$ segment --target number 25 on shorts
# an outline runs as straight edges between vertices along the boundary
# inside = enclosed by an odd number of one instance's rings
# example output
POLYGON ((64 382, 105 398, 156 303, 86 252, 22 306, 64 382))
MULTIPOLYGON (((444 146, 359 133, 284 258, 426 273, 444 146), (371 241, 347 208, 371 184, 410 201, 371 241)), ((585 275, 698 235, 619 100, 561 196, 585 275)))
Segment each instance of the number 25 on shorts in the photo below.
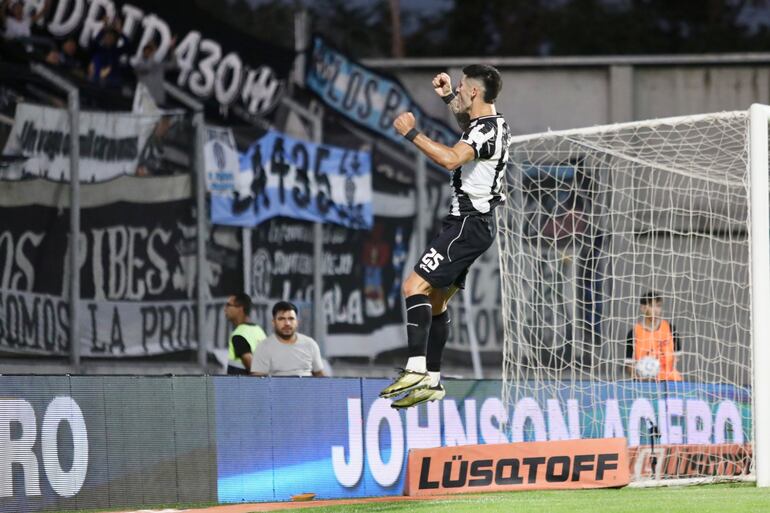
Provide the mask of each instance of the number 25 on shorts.
POLYGON ((429 273, 434 270, 439 266, 440 261, 444 260, 443 255, 439 254, 436 249, 430 247, 430 250, 422 257, 420 267, 422 269, 426 272, 429 273))

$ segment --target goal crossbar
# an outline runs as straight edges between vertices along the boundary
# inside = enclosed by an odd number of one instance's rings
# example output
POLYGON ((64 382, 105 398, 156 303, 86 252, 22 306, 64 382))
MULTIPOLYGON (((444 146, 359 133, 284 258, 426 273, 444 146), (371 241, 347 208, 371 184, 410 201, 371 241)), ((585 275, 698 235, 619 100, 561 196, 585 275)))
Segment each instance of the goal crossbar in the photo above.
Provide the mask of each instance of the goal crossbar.
MULTIPOLYGON (((727 119, 732 119, 746 116, 746 111, 725 111, 709 114, 702 114, 683 116, 677 116, 645 121, 626 122, 600 125, 578 128, 559 130, 549 130, 542 132, 531 134, 524 134, 511 137, 509 141, 510 145, 537 139, 556 137, 564 137, 575 136, 585 134, 599 134, 612 131, 619 131, 631 128, 654 127, 654 126, 692 123, 712 119, 720 120, 727 119)), ((759 107, 770 108, 769 106, 759 105, 759 107)))

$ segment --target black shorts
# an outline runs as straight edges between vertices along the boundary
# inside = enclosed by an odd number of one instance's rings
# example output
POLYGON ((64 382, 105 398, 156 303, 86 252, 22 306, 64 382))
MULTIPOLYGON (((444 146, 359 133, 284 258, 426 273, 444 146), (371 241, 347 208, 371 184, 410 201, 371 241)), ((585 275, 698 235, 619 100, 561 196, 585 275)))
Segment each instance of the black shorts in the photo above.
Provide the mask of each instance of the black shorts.
POLYGON ((429 243, 428 248, 422 255, 414 267, 414 271, 434 288, 444 288, 454 285, 463 289, 468 270, 472 263, 490 247, 494 240, 494 222, 491 214, 459 217, 448 216, 443 220, 441 232, 429 243))

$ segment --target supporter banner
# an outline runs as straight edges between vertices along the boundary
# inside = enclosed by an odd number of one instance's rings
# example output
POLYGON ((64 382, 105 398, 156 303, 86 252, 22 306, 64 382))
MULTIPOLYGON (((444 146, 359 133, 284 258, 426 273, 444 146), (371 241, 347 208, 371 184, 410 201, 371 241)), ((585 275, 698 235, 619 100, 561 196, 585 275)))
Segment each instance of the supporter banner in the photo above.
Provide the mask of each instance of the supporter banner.
MULTIPOLYGON (((88 184, 81 187, 81 230, 79 238, 82 309, 80 313, 83 355, 88 356, 134 356, 187 349, 196 343, 195 311, 190 301, 196 297, 196 222, 192 212, 190 176, 182 175, 173 177, 140 178, 126 177, 102 184, 88 184)), ((9 351, 56 354, 69 352, 68 286, 69 282, 69 218, 65 185, 42 180, 26 180, 18 182, 0 182, 0 217, 3 221, 0 235, 0 347, 9 351)), ((242 286, 240 246, 231 228, 219 228, 212 231, 208 245, 204 295, 209 298, 222 298, 242 286)), ((207 306, 207 336, 213 347, 224 347, 226 339, 221 299, 207 306)))
MULTIPOLYGON (((160 116, 142 116, 119 113, 93 112, 81 112, 79 117, 80 141, 80 156, 79 173, 81 182, 96 182, 108 180, 123 175, 135 174, 146 145, 158 121, 160 116)), ((51 180, 66 181, 70 179, 69 151, 70 147, 68 110, 22 103, 17 106, 12 130, 3 151, 3 155, 22 156, 27 158, 11 165, 2 174, 3 178, 10 179, 31 176, 40 176, 51 180)))
POLYGON ((424 496, 489 491, 502 491, 623 487, 629 483, 628 458, 625 439, 621 438, 562 441, 514 443, 409 450, 405 483, 405 496, 424 496))
POLYGON ((628 449, 631 476, 632 480, 684 478, 710 476, 720 476, 729 477, 746 476, 751 472, 752 454, 752 444, 732 444, 700 445, 675 445, 637 447, 628 449))
MULTIPOLYGON (((193 301, 166 301, 162 302, 132 301, 121 302, 84 300, 79 305, 81 355, 85 357, 138 357, 193 349, 197 349, 197 307, 193 301)), ((70 319, 68 299, 49 295, 0 290, 0 351, 64 356, 70 353, 70 319)), ((205 311, 204 336, 211 349, 226 349, 229 333, 232 329, 225 320, 223 310, 227 297, 222 297, 206 304, 205 311)))
POLYGON ((371 153, 302 141, 271 130, 247 149, 240 157, 240 170, 234 173, 224 172, 217 174, 211 185, 211 215, 213 223, 238 226, 255 226, 273 217, 283 216, 325 223, 333 223, 356 229, 369 229, 372 224, 371 153))
MULTIPOLYGON (((268 114, 277 104, 285 91, 285 82, 294 60, 294 51, 258 39, 222 21, 217 14, 195 4, 188 3, 182 8, 172 3, 143 0, 120 1, 104 0, 87 4, 81 0, 54 0, 46 27, 54 37, 75 36, 82 48, 87 49, 103 25, 103 17, 110 19, 117 16, 123 20, 122 31, 131 42, 133 57, 139 57, 145 44, 152 40, 159 41, 157 58, 163 58, 170 49, 173 36, 177 35, 178 41, 174 50, 178 67, 175 83, 199 98, 207 101, 213 112, 221 113, 226 110, 242 119, 251 120, 268 114)), ((213 9, 226 9, 224 5, 216 5, 213 9)))
MULTIPOLYGON (((81 294, 84 299, 116 301, 144 301, 183 300, 195 297, 196 223, 193 212, 190 177, 182 175, 171 177, 138 178, 126 177, 106 183, 81 186, 81 230, 79 243, 81 248, 81 294)), ((29 180, 18 182, 0 182, 0 216, 3 220, 0 243, 0 289, 65 296, 69 270, 68 258, 69 232, 66 186, 42 180, 29 180)), ((209 262, 205 279, 208 286, 204 292, 209 298, 227 295, 233 286, 241 283, 240 247, 213 231, 207 250, 209 262)))
POLYGON ((332 47, 321 36, 314 36, 312 46, 312 53, 309 58, 306 79, 306 86, 318 95, 328 105, 353 121, 399 144, 407 144, 404 138, 398 134, 392 126, 392 122, 398 114, 410 110, 415 116, 418 129, 434 140, 446 145, 453 145, 459 139, 456 131, 443 122, 429 116, 416 104, 402 84, 397 79, 369 69, 332 47))
POLYGON ((206 181, 207 189, 214 194, 221 192, 230 193, 229 183, 239 170, 239 156, 231 128, 206 125, 204 149, 206 181))
MULTIPOLYGON (((218 490, 220 502, 288 500, 292 494, 313 491, 319 499, 403 494, 408 450, 481 444, 498 444, 608 438, 627 438, 630 447, 649 448, 649 440, 646 435, 647 415, 664 420, 662 430, 674 446, 697 445, 713 447, 716 454, 724 444, 745 445, 751 438, 750 396, 747 389, 727 385, 680 383, 676 389, 664 384, 624 382, 582 385, 575 382, 555 383, 547 388, 532 382, 519 382, 519 394, 507 410, 500 399, 501 381, 445 380, 447 398, 400 412, 390 408, 390 401, 377 397, 387 380, 324 379, 306 385, 306 379, 236 380, 214 377, 216 407, 218 490), (270 442, 245 453, 240 447, 256 439, 270 442), (544 389, 557 388, 558 394, 545 394, 544 389), (308 426, 313 425, 313 437, 305 436, 308 426), (250 402, 233 400, 249 396, 250 402), (264 422, 247 422, 257 417, 264 422)), ((451 478, 455 480, 464 459, 453 463, 451 478)), ((554 474, 565 471, 554 461, 554 474)), ((530 468, 520 468, 526 482, 530 468)), ((569 464, 573 473, 577 462, 573 458, 569 464)), ((504 477, 512 477, 511 469, 505 468, 504 477)), ((594 460, 592 473, 598 470, 598 461, 594 460)))
MULTIPOLYGON (((400 291, 414 218, 374 216, 373 231, 352 230, 333 225, 325 225, 323 231, 323 259, 321 265, 324 278, 323 310, 327 325, 326 356, 374 354, 385 349, 377 344, 379 330, 386 328, 402 330, 402 303, 400 291)), ((271 301, 287 299, 301 303, 313 303, 313 275, 316 264, 313 258, 313 226, 309 223, 278 217, 258 226, 253 232, 251 272, 252 282, 251 295, 258 301, 271 301)), ((403 338, 394 334, 388 344, 403 345, 403 338)))

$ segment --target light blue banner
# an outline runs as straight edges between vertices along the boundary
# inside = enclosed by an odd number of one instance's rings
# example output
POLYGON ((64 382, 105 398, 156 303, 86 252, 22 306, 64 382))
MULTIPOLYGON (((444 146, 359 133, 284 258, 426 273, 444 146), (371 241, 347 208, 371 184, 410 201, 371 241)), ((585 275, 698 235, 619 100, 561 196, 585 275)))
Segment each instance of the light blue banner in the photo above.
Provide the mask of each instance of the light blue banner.
MULTIPOLYGON (((392 126, 393 120, 402 112, 410 111, 415 115, 417 128, 433 140, 452 147, 458 140, 458 132, 443 122, 429 116, 419 107, 407 91, 396 79, 376 73, 331 47, 320 37, 316 36, 313 41, 313 50, 309 60, 306 78, 306 86, 320 96, 325 103, 353 121, 400 144, 409 144, 392 126)), ((425 87, 432 87, 427 82, 425 87)))
POLYGON ((371 153, 313 143, 297 139, 275 131, 269 131, 239 156, 239 170, 229 172, 224 170, 210 175, 209 190, 211 194, 211 219, 214 224, 253 227, 273 217, 281 216, 323 223, 333 223, 355 229, 371 229, 373 221, 371 173, 371 153))

